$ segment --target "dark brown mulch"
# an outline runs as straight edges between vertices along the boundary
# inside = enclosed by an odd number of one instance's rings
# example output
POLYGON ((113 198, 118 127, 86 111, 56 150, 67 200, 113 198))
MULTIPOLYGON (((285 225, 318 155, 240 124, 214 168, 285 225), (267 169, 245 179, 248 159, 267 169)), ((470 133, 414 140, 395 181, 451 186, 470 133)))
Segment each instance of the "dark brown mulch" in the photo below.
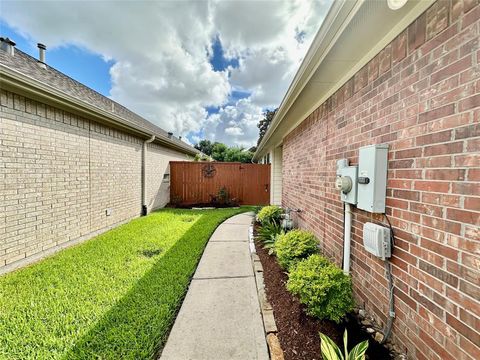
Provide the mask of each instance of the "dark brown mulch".
POLYGON ((263 267, 265 287, 268 300, 273 307, 274 315, 278 330, 278 335, 286 360, 308 360, 321 359, 319 331, 326 334, 343 349, 343 333, 346 326, 348 331, 349 341, 349 348, 364 340, 369 339, 369 347, 367 354, 369 359, 391 359, 388 350, 376 342, 362 330, 354 317, 350 315, 344 324, 337 324, 330 321, 317 319, 306 315, 302 304, 286 290, 287 275, 278 265, 275 256, 271 256, 257 242, 256 246, 257 252, 263 267))

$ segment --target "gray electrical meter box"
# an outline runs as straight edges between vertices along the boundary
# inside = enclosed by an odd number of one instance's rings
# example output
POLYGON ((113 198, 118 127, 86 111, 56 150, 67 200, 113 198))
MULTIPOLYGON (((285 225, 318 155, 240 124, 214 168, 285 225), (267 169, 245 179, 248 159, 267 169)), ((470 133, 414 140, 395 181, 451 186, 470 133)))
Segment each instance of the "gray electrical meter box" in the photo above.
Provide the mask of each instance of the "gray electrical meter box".
POLYGON ((388 144, 374 145, 366 146, 359 149, 358 181, 357 196, 357 208, 374 213, 385 213, 386 190, 387 178, 388 152, 388 144))
POLYGON ((342 159, 337 161, 337 177, 335 185, 337 189, 341 191, 341 200, 344 202, 355 205, 357 204, 357 166, 348 166, 348 159, 342 159))

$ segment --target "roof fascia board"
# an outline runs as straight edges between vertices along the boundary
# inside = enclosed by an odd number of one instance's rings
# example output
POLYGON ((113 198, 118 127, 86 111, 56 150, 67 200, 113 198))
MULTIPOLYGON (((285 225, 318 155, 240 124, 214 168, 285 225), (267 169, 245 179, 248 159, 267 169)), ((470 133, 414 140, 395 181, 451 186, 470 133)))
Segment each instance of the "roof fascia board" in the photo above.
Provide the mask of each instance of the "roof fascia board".
POLYGON ((306 111, 303 114, 295 123, 291 125, 282 137, 282 139, 298 126, 314 111, 332 96, 337 91, 351 78, 359 71, 383 49, 389 44, 412 22, 420 15, 430 7, 436 0, 423 0, 418 3, 418 5, 414 8, 382 38, 383 39, 379 42, 359 61, 333 86, 329 90, 324 96, 306 111))
MULTIPOLYGON (((331 96, 347 81, 353 76, 387 45, 391 42, 412 22, 435 2, 435 0, 423 0, 418 2, 416 6, 412 8, 410 12, 387 33, 372 49, 368 51, 364 57, 360 60, 336 83, 312 106, 305 111, 302 116, 295 121, 282 136, 282 139, 302 122, 317 108, 331 96)), ((299 94, 295 98, 291 103, 287 110, 281 113, 279 111, 272 124, 267 132, 261 142, 254 156, 255 161, 262 156, 266 150, 264 148, 279 125, 285 118, 288 111, 295 102, 299 94)), ((362 0, 357 2, 355 7, 350 13, 348 17, 344 22, 341 31, 338 31, 334 40, 329 45, 327 49, 322 51, 322 56, 319 60, 318 64, 311 72, 307 80, 302 84, 301 89, 303 90, 327 54, 330 49, 335 45, 335 42, 360 8, 364 1, 362 0)), ((312 43, 312 49, 316 52, 320 51, 318 44, 312 43)), ((287 93, 286 98, 292 95, 287 93)), ((286 100, 284 99, 282 106, 286 100)))
POLYGON ((256 154, 261 152, 266 143, 286 114, 317 69, 329 51, 360 7, 364 0, 357 0, 353 1, 343 0, 338 0, 333 2, 332 6, 313 41, 311 46, 306 55, 286 93, 274 118, 267 132, 260 143, 254 158, 259 158, 262 154, 256 154), (327 40, 328 36, 331 39, 327 40))
POLYGON ((154 134, 149 130, 133 124, 116 115, 77 99, 48 85, 34 79, 10 68, 0 63, 0 88, 24 95, 38 101, 61 108, 65 110, 95 121, 124 130, 137 136, 148 139, 155 135, 156 141, 170 148, 189 154, 196 154, 195 150, 178 145, 167 138, 158 134, 154 134))

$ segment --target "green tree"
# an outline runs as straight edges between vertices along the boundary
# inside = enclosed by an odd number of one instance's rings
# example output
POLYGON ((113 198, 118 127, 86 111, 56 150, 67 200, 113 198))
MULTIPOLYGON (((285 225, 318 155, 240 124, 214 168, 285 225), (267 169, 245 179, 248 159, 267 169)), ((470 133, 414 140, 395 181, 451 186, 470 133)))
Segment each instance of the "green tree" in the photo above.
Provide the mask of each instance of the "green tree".
POLYGON ((211 156, 214 144, 209 140, 205 140, 207 139, 203 140, 202 140, 194 146, 196 149, 207 155, 211 156))
POLYGON ((214 160, 221 161, 221 162, 225 161, 225 156, 228 148, 225 144, 217 142, 216 141, 213 145, 212 151, 211 155, 214 160))
POLYGON ((257 142, 257 146, 259 145, 265 134, 273 119, 278 108, 272 111, 271 111, 267 109, 264 113, 264 119, 260 120, 257 126, 259 129, 259 138, 257 142))
POLYGON ((235 162, 250 163, 253 157, 253 153, 249 151, 244 150, 243 148, 235 147, 229 147, 225 153, 224 161, 233 162, 235 162))
POLYGON ((198 162, 199 161, 212 161, 210 157, 210 156, 203 154, 204 155, 197 153, 194 158, 194 161, 198 162))

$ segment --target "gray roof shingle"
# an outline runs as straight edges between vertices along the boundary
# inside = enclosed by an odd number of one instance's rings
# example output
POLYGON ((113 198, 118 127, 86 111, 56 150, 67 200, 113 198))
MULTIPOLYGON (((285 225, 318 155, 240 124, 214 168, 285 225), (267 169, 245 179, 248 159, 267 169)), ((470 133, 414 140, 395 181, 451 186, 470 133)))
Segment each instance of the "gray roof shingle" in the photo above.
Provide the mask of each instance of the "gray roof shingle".
POLYGON ((40 82, 53 87, 58 90, 81 101, 94 106, 105 111, 112 113, 120 117, 133 127, 143 131, 147 131, 178 147, 184 148, 188 153, 197 152, 197 150, 174 136, 168 139, 168 133, 164 130, 118 103, 104 96, 90 88, 64 74, 47 64, 45 69, 39 66, 38 60, 31 56, 15 48, 15 52, 14 56, 9 55, 6 51, 0 50, 0 64, 23 74, 40 82))

